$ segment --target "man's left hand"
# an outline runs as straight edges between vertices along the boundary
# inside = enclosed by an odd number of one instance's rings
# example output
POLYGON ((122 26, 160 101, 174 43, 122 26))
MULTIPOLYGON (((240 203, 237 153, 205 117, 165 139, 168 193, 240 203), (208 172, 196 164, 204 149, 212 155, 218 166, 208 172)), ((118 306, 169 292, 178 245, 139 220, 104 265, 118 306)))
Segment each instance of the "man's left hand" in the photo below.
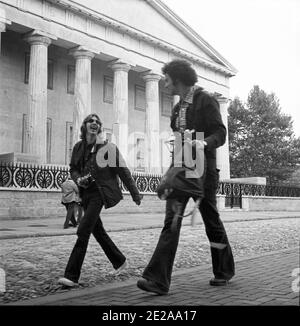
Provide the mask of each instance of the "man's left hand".
POLYGON ((207 144, 204 140, 198 140, 196 139, 192 140, 188 138, 184 140, 184 143, 186 143, 194 147, 198 150, 201 149, 201 150, 204 149, 207 144))

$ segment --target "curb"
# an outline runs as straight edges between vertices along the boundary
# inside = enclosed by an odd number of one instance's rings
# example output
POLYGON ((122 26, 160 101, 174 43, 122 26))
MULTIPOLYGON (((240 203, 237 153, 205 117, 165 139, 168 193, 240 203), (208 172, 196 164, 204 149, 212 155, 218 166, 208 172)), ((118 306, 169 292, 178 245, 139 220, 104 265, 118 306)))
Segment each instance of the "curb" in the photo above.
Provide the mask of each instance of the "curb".
MULTIPOLYGON (((0 240, 11 239, 29 238, 42 237, 59 236, 76 235, 76 228, 72 232, 60 231, 59 230, 54 232, 49 231, 49 232, 45 231, 33 233, 23 233, 7 235, 0 235, 0 240)), ((276 220, 281 219, 300 218, 300 216, 285 216, 281 217, 274 217, 252 218, 246 218, 227 220, 222 220, 223 223, 229 223, 242 222, 253 221, 276 220)), ((106 232, 118 232, 127 231, 142 230, 162 228, 164 224, 160 223, 162 224, 157 224, 149 226, 126 227, 116 228, 106 228, 106 232)), ((182 224, 182 226, 189 226, 190 222, 187 221, 182 224)), ((203 225, 203 221, 199 221, 196 225, 203 225)))

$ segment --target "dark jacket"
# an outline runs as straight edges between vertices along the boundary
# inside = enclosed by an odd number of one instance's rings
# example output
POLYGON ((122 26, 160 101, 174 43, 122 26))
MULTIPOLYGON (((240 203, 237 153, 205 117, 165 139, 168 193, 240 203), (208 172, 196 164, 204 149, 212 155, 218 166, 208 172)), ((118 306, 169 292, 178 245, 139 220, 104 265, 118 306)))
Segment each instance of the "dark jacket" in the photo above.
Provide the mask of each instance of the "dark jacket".
MULTIPOLYGON (((193 98, 193 103, 188 106, 186 113, 186 119, 187 129, 193 129, 197 132, 204 132, 204 140, 208 143, 205 147, 205 159, 206 163, 205 168, 204 186, 205 192, 205 197, 215 200, 215 194, 218 186, 219 178, 219 171, 216 166, 216 149, 224 144, 226 139, 226 128, 223 123, 222 120, 218 101, 213 97, 199 88, 195 90, 193 98)), ((179 111, 179 102, 173 109, 171 117, 171 129, 176 132, 175 121, 179 111)))
MULTIPOLYGON (((187 129, 195 129, 196 132, 204 132, 204 139, 207 143, 205 150, 205 155, 207 162, 207 169, 216 169, 216 148, 221 146, 225 143, 226 137, 226 128, 223 123, 220 113, 219 103, 215 98, 199 88, 195 90, 193 98, 193 104, 190 104, 186 112, 186 119, 187 129)), ((171 122, 171 127, 174 132, 175 128, 175 121, 178 115, 179 109, 179 103, 172 109, 171 122)))
MULTIPOLYGON (((140 195, 129 169, 125 166, 125 162, 122 157, 116 145, 112 143, 105 142, 103 143, 96 143, 96 153, 100 149, 105 152, 109 150, 115 153, 116 161, 115 166, 111 166, 99 167, 96 161, 96 155, 93 155, 91 166, 91 174, 98 188, 105 207, 106 208, 115 206, 123 197, 120 187, 119 177, 130 193, 134 201, 139 199, 140 195), (118 163, 122 161, 122 166, 118 163)), ((70 166, 70 173, 72 178, 76 184, 78 177, 83 177, 84 163, 84 157, 85 145, 83 141, 79 141, 73 148, 70 166)), ((82 187, 79 186, 80 194, 84 191, 82 187)))

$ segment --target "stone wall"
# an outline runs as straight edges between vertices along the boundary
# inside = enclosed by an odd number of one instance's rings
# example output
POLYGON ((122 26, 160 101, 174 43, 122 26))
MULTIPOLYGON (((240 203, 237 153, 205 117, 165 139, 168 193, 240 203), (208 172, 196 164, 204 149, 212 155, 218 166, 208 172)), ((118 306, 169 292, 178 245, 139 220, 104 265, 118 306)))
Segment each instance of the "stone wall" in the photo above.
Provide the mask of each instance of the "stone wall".
POLYGON ((248 196, 243 196, 242 200, 242 204, 243 210, 252 211, 296 211, 300 212, 300 197, 280 197, 248 196))
MULTIPOLYGON (((0 220, 15 219, 44 218, 64 217, 66 213, 65 208, 61 203, 61 193, 58 191, 30 190, 16 190, 0 188, 0 220)), ((155 194, 150 194, 144 195, 144 197, 142 205, 138 206, 133 202, 129 194, 124 194, 124 199, 116 206, 107 210, 103 209, 103 214, 141 213, 145 213, 149 212, 156 213, 164 212, 165 205, 165 201, 159 200, 155 194)))
MULTIPOLYGON (((65 207, 60 203, 61 195, 60 191, 29 190, 16 190, 5 188, 0 188, 0 220, 17 219, 51 218, 60 217, 65 217, 66 212, 65 207)), ((249 211, 300 211, 300 198, 296 197, 273 197, 245 196, 243 199, 243 206, 242 210, 249 211)), ((165 206, 165 201, 159 200, 155 194, 145 194, 142 205, 138 206, 133 202, 129 194, 125 193, 124 198, 118 205, 107 210, 103 210, 102 214, 118 214, 129 213, 133 214, 140 213, 160 213, 164 214, 165 206)), ((217 195, 217 202, 219 211, 230 209, 225 207, 225 195, 217 195)), ((193 207, 193 201, 190 200, 186 209, 189 210, 193 207)))

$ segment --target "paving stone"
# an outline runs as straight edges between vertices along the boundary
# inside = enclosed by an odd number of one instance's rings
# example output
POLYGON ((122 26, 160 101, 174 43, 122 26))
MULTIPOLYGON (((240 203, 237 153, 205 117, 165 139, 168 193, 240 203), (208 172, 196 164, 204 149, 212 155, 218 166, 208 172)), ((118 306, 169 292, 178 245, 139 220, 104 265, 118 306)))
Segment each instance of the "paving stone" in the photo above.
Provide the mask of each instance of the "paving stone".
MULTIPOLYGON (((292 279, 291 272, 297 260, 297 253, 287 251, 284 255, 273 256, 272 252, 286 248, 293 248, 299 244, 299 219, 282 219, 269 221, 261 220, 229 223, 225 225, 232 247, 235 258, 237 275, 229 286, 225 288, 213 288, 208 285, 208 281, 211 276, 211 261, 209 248, 203 225, 192 228, 188 226, 183 226, 174 266, 174 272, 171 289, 176 296, 169 296, 172 303, 181 301, 185 304, 193 304, 196 300, 199 293, 198 302, 217 303, 228 305, 238 302, 245 304, 251 302, 257 304, 266 304, 274 301, 278 304, 285 305, 295 301, 298 297, 290 296, 292 279), (260 293, 275 295, 268 301, 261 300, 260 293), (197 268, 197 272, 188 273, 189 268, 197 268), (248 257, 253 255, 258 257, 244 261, 248 257), (183 281, 188 275, 188 283, 183 281), (184 271, 183 275, 175 273, 184 271), (232 302, 229 300, 232 292, 232 302), (241 296, 237 295, 241 290, 241 296)), ((64 295, 69 293, 57 285, 57 279, 62 276, 70 253, 76 240, 76 235, 65 235, 57 237, 39 237, 20 239, 9 239, 1 240, 0 265, 6 272, 6 292, 0 296, 0 304, 18 302, 20 300, 46 296, 52 293, 56 295, 64 295)), ((127 231, 111 232, 112 238, 126 255, 130 263, 130 268, 122 275, 117 277, 113 275, 113 268, 93 238, 91 239, 85 261, 82 270, 82 290, 101 285, 113 284, 130 280, 141 275, 154 250, 160 231, 159 229, 147 230, 143 229, 127 231)), ((120 297, 120 303, 135 301, 134 303, 156 304, 159 300, 145 294, 136 287, 136 279, 131 286, 117 290, 104 291, 106 298, 93 293, 92 302, 100 302, 106 305, 110 296, 117 302, 120 297)), ((88 294, 83 302, 79 299, 67 300, 63 303, 78 302, 88 305, 88 294)))

